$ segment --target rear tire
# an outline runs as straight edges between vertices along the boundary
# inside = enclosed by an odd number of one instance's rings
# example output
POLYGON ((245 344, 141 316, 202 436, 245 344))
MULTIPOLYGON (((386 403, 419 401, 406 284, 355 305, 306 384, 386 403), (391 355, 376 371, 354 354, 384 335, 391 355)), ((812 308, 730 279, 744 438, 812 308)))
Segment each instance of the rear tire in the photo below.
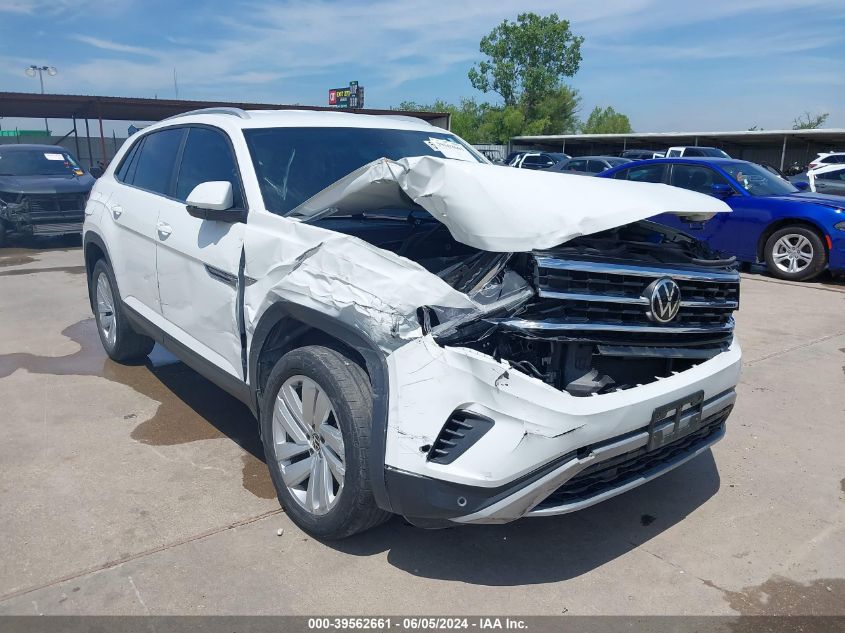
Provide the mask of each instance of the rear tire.
POLYGON ((90 281, 89 290, 99 336, 105 350, 110 358, 118 362, 125 362, 143 359, 151 352, 155 344, 154 340, 135 331, 130 324, 125 314, 124 309, 111 268, 104 260, 100 259, 95 264, 90 281))
POLYGON ((304 531, 316 538, 328 540, 341 539, 374 527, 390 518, 390 514, 378 508, 372 494, 371 477, 381 473, 371 473, 369 456, 372 421, 372 393, 369 379, 361 366, 338 351, 317 345, 303 347, 287 353, 279 360, 269 376, 261 409, 261 422, 266 461, 281 504, 292 521, 304 531))
POLYGON ((766 242, 764 254, 768 270, 774 276, 784 280, 805 281, 812 279, 822 273, 827 265, 827 253, 821 237, 815 230, 801 225, 794 225, 779 229, 772 234, 766 242))

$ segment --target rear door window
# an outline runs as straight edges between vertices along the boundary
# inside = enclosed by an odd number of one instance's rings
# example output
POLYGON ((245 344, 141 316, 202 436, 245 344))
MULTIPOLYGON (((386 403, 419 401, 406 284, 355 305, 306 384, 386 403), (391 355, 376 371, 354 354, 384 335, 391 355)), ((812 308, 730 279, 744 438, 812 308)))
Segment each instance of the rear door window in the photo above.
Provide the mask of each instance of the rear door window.
POLYGON ((244 208, 243 196, 237 164, 228 139, 223 132, 208 128, 193 127, 189 130, 183 153, 177 181, 175 197, 184 202, 196 186, 204 182, 215 181, 229 181, 233 186, 233 208, 244 208))
POLYGON ((651 164, 649 165, 637 166, 621 170, 615 174, 614 178, 640 182, 663 183, 666 166, 665 164, 651 164))
POLYGON ((171 128, 146 135, 143 146, 138 153, 137 163, 132 180, 133 185, 151 192, 166 195, 171 195, 173 182, 174 169, 179 149, 185 132, 185 128, 171 128))
POLYGON ((587 171, 587 160, 573 160, 566 164, 564 170, 580 171, 587 171))
POLYGON ((606 169, 607 169, 607 165, 603 161, 593 160, 589 160, 587 163, 587 171, 590 173, 600 173, 606 169))

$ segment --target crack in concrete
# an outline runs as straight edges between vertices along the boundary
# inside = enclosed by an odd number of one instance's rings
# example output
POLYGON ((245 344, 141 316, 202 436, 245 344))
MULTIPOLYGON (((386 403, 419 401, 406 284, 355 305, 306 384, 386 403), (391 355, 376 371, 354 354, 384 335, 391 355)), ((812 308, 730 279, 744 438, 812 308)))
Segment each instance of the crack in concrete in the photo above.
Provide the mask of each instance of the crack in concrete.
POLYGON ((751 366, 766 360, 787 354, 791 352, 807 348, 812 346, 841 336, 845 336, 845 329, 831 334, 815 339, 774 352, 770 353, 758 358, 752 359, 747 361, 743 361, 743 366, 751 366))
POLYGON ((189 543, 207 538, 223 532, 254 523, 263 519, 283 513, 283 509, 279 508, 243 519, 168 543, 110 560, 95 566, 67 574, 63 576, 29 587, 16 590, 0 596, 0 604, 11 599, 60 584, 67 581, 83 577, 161 552, 173 549, 189 543))

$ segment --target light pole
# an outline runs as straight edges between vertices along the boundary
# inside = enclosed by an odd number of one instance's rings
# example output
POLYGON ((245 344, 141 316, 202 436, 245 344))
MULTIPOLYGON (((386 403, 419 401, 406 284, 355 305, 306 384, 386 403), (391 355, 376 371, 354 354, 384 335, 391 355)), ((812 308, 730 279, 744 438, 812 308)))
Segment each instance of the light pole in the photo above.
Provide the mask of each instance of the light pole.
MULTIPOLYGON (((56 68, 51 66, 45 66, 31 65, 24 70, 29 77, 35 77, 36 73, 38 74, 40 85, 40 89, 42 96, 44 93, 43 72, 47 72, 48 76, 55 76, 58 72, 56 68)), ((49 133, 47 118, 44 118, 45 127, 45 131, 49 133)))

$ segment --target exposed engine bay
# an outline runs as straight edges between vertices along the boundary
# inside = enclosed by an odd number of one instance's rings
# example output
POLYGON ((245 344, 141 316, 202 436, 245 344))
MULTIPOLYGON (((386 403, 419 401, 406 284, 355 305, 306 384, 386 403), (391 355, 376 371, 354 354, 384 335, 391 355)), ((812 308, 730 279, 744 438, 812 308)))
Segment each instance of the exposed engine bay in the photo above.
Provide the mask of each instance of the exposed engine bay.
POLYGON ((333 216, 314 222, 319 226, 360 238, 374 245, 413 260, 486 308, 485 313, 469 315, 435 306, 421 306, 417 313, 424 334, 431 333, 439 344, 472 348, 508 363, 515 369, 576 396, 592 396, 645 384, 687 370, 727 349, 733 334, 732 314, 739 302, 739 278, 734 259, 723 259, 698 240, 659 224, 641 221, 574 239, 552 249, 522 253, 496 253, 479 250, 456 241, 443 224, 421 211, 383 211, 344 217, 333 216), (662 307, 670 312, 657 314, 662 307))

